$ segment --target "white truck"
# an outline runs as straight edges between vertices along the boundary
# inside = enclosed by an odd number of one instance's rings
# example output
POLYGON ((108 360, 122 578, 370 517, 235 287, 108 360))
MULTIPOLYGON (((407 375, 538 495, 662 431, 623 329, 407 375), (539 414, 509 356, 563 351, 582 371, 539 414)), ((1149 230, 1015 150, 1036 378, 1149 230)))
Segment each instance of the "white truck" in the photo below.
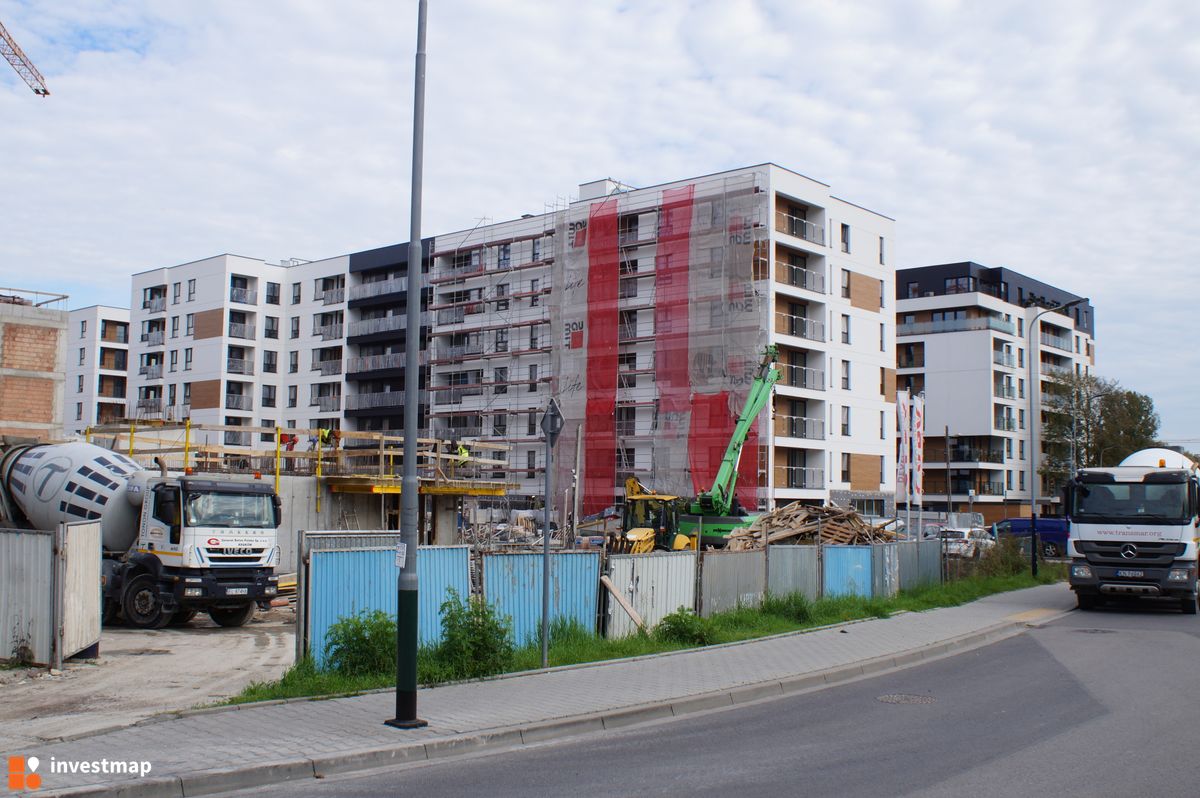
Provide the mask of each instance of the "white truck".
POLYGON ((1185 614, 1197 614, 1197 537, 1200 533, 1200 468, 1188 458, 1172 450, 1153 448, 1134 452, 1117 467, 1081 469, 1066 487, 1069 528, 1070 584, 1081 610, 1092 608, 1109 596, 1138 596, 1176 599, 1185 614))
POLYGON ((165 466, 158 472, 149 471, 127 456, 82 441, 60 444, 19 444, 0 447, 0 516, 7 516, 9 524, 50 531, 59 523, 98 520, 102 529, 103 550, 102 587, 106 622, 121 613, 129 625, 150 629, 188 622, 198 611, 206 611, 219 626, 241 626, 251 619, 258 605, 266 606, 278 591, 274 569, 280 555, 277 539, 281 503, 271 486, 261 482, 168 475, 165 466))

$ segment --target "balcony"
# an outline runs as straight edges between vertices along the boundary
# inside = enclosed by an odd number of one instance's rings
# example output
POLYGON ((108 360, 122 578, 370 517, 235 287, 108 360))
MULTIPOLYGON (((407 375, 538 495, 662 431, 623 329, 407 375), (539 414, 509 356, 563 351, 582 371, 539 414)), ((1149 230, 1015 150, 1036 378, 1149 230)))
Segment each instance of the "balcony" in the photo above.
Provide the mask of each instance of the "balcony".
POLYGON ((158 297, 153 297, 143 301, 143 308, 150 313, 156 313, 165 312, 167 300, 165 295, 158 297))
POLYGON ((1051 376, 1068 376, 1072 374, 1072 369, 1068 366, 1060 366, 1044 362, 1042 361, 1040 370, 1041 374, 1051 376))
POLYGON ((1040 341, 1042 345, 1051 347, 1068 352, 1072 352, 1072 344, 1070 339, 1057 336, 1044 332, 1040 333, 1040 341))
POLYGON ((407 319, 406 315, 393 315, 384 317, 354 321, 349 324, 348 336, 361 336, 406 329, 407 319))
POLYGON ((257 304, 257 292, 247 288, 243 288, 231 287, 229 297, 231 302, 236 302, 242 304, 254 305, 257 304))
POLYGON ((139 374, 144 376, 148 380, 162 379, 163 370, 162 363, 155 363, 153 364, 144 365, 139 368, 139 374))
POLYGON ((253 410, 253 400, 251 396, 238 394, 225 394, 225 409, 235 410, 248 411, 253 410))
POLYGON ((436 319, 438 324, 455 324, 463 322, 465 319, 466 311, 465 307, 456 307, 452 308, 442 308, 437 311, 436 319))
POLYGON ((1004 431, 1016 431, 1016 424, 1015 420, 1011 418, 1002 417, 1000 418, 994 418, 993 426, 996 429, 1004 431))
POLYGON ((787 364, 778 364, 783 376, 780 384, 796 388, 824 391, 825 387, 824 370, 787 364))
POLYGON ((165 338, 165 330, 155 330, 141 334, 141 341, 152 347, 157 346, 162 346, 165 338))
POLYGON ((815 341, 822 342, 826 341, 824 321, 785 314, 777 314, 776 332, 815 341))
POLYGON ((116 389, 106 390, 102 389, 97 395, 100 401, 111 400, 117 400, 124 402, 126 395, 125 390, 114 390, 116 389))
POLYGON ((471 396, 478 396, 483 394, 483 386, 469 386, 467 387, 444 387, 440 390, 432 391, 433 399, 433 403, 437 405, 458 404, 462 402, 463 398, 471 396))
POLYGON ((162 413, 163 401, 161 397, 139 398, 136 405, 137 410, 141 413, 152 414, 162 413))
POLYGON ((815 468, 796 466, 784 466, 784 484, 774 486, 778 488, 822 490, 825 486, 824 470, 820 468, 815 468))
MULTIPOLYGON (((950 452, 951 462, 983 462, 997 464, 1003 463, 1004 456, 1002 451, 970 447, 953 447, 950 452)), ((935 461, 945 454, 933 447, 931 452, 927 449, 926 461, 935 461)))
POLYGON ((390 279, 382 281, 378 281, 352 286, 349 291, 349 297, 351 301, 369 298, 406 291, 407 285, 406 279, 390 279))
POLYGON ((782 214, 785 222, 782 232, 821 246, 825 246, 825 235, 824 228, 804 219, 787 214, 782 214))
POLYGON ((355 357, 351 357, 347 361, 346 368, 348 373, 359 373, 380 370, 404 368, 406 363, 406 353, 391 353, 389 354, 355 357))
POLYGON ((252 433, 248 432, 229 431, 225 431, 224 436, 224 445, 229 446, 250 446, 252 439, 252 433))
POLYGON ((903 357, 898 357, 897 363, 897 367, 901 369, 910 368, 923 368, 925 365, 924 357, 913 357, 909 358, 903 357))
POLYGON ((1016 389, 1012 386, 995 385, 993 394, 995 398, 1014 400, 1017 398, 1016 389))
POLYGON ((252 324, 230 322, 228 328, 228 333, 229 337, 242 339, 253 340, 256 334, 256 327, 252 324))
MULTIPOLYGON (((448 426, 443 424, 434 427, 432 434, 436 437, 443 439, 473 438, 480 437, 484 434, 482 426, 475 425, 465 426, 448 426)), ((499 432, 496 434, 504 434, 499 432)))
POLYGON ((1016 368, 1016 358, 1012 355, 997 351, 993 351, 993 363, 999 365, 1011 368, 1016 368))
MULTIPOLYGON (((1001 496, 1005 495, 1004 482, 973 482, 961 480, 951 480, 951 495, 969 496, 969 491, 974 490, 976 496, 1001 496)), ((926 496, 937 492, 926 489, 926 496)))
POLYGON ((340 412, 342 403, 340 394, 336 395, 318 396, 313 398, 313 402, 318 408, 318 412, 340 412))
POLYGON ((317 326, 312 333, 321 338, 322 341, 340 340, 343 336, 343 325, 339 323, 317 326))
POLYGON ((1015 324, 992 317, 946 320, 900 324, 897 328, 897 335, 919 335, 982 330, 991 330, 1013 335, 1017 334, 1015 324))
POLYGON ((227 358, 227 364, 226 371, 231 374, 250 375, 254 375, 254 364, 251 360, 232 358, 227 358))
POLYGON ((397 407, 402 407, 404 403, 405 391, 392 391, 384 392, 349 394, 345 396, 345 410, 354 410, 397 407))
POLYGON ((345 301, 345 289, 342 287, 323 290, 317 295, 316 300, 321 302, 325 305, 337 304, 345 301))
POLYGON ((312 366, 314 370, 318 370, 322 376, 329 376, 340 375, 342 372, 342 361, 339 357, 338 359, 330 359, 322 361, 314 361, 312 366))
POLYGON ((807 269, 801 266, 788 263, 781 261, 777 261, 776 266, 778 275, 785 284, 801 288, 821 294, 825 294, 825 277, 823 273, 807 269))
POLYGON ((788 416, 778 416, 777 421, 777 434, 788 437, 816 440, 825 440, 825 419, 788 416))
POLYGON ((437 352, 436 359, 443 360, 454 360, 473 355, 479 355, 483 353, 483 345, 482 341, 477 341, 473 343, 458 345, 439 346, 436 351, 437 352))
POLYGON ((649 338, 655 336, 651 325, 646 325, 619 323, 618 328, 618 342, 626 342, 649 338))

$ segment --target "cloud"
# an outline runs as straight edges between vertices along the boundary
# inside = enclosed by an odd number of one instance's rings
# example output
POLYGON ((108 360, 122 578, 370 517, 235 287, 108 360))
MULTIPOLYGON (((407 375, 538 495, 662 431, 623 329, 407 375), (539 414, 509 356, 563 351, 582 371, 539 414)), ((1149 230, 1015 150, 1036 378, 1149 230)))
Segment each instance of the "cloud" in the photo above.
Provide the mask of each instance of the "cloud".
MULTIPOLYGON (((1200 68, 1200 7, 1185 2, 832 2, 590 2, 436 0, 430 9, 423 231, 429 235, 542 210, 599 176, 644 185, 770 160, 833 185, 834 193, 898 219, 897 258, 905 266, 969 259, 1009 267, 1091 298, 1096 308, 1100 372, 1155 398, 1168 436, 1200 438, 1191 406, 1200 384, 1190 325, 1197 286, 1190 258, 1200 247, 1194 218, 1200 197, 1200 103, 1193 80, 1200 68)), ((231 2, 61 0, 51 5, 0 0, 0 17, 47 78, 53 96, 35 98, 13 73, 0 78, 0 153, 7 192, 0 228, 0 282, 69 292, 82 303, 128 303, 128 274, 226 251, 255 256, 321 258, 407 239, 415 4, 306 0, 231 2)))

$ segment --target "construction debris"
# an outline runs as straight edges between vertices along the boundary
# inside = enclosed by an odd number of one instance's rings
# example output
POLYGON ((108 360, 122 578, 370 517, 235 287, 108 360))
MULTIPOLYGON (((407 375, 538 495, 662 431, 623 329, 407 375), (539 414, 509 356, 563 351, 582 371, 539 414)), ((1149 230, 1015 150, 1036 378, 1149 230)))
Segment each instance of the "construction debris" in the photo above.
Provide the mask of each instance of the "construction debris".
POLYGON ((868 524, 855 510, 830 506, 817 507, 793 503, 761 515, 748 527, 730 535, 727 550, 740 551, 760 549, 764 547, 764 539, 771 544, 785 543, 794 544, 817 544, 819 535, 820 543, 827 545, 851 545, 893 542, 897 537, 896 532, 886 529, 893 521, 879 525, 868 524))

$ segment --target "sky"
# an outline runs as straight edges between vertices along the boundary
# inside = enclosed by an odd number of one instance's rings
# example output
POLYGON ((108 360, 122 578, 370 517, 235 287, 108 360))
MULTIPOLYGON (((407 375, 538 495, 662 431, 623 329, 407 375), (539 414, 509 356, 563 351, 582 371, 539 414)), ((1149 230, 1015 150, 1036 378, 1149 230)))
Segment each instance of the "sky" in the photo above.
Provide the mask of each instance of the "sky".
MULTIPOLYGON (((428 236, 544 211, 578 194, 578 184, 606 176, 639 187, 769 161, 830 184, 835 195, 897 219, 895 254, 899 268, 966 260, 1007 267, 1089 298, 1096 310, 1097 373, 1154 398, 1166 439, 1200 449, 1200 362, 1194 324, 1200 281, 1190 263, 1200 250, 1200 2, 1034 2, 722 0, 430 0, 422 232, 428 236)), ((36 97, 7 65, 0 64, 0 285, 69 293, 72 308, 100 303, 128 306, 130 274, 227 252, 266 259, 320 259, 407 240, 417 0, 205 0, 0 0, 0 20, 45 77, 52 96, 36 97)))

